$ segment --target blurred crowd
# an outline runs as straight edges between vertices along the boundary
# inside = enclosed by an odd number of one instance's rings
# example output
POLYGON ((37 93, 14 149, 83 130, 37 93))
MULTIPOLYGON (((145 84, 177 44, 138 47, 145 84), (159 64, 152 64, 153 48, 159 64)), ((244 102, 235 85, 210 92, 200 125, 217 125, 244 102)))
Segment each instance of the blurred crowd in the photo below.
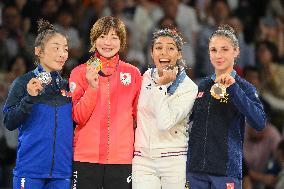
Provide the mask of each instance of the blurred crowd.
MULTIPOLYGON (((284 182, 284 146, 283 142, 284 128, 284 0, 151 0, 1 0, 0 5, 0 104, 1 110, 0 117, 2 121, 2 108, 10 86, 12 82, 17 76, 21 75, 34 68, 34 42, 36 34, 36 22, 39 18, 43 18, 54 24, 57 29, 67 34, 69 42, 69 57, 62 74, 67 80, 72 69, 79 64, 84 63, 90 56, 89 32, 91 27, 99 17, 110 15, 121 18, 127 26, 128 37, 126 50, 120 54, 121 59, 138 67, 143 74, 148 68, 153 66, 149 53, 150 36, 158 28, 176 28, 182 35, 186 43, 183 50, 188 75, 197 83, 203 77, 214 73, 207 53, 208 45, 208 39, 212 32, 221 24, 228 24, 236 29, 240 44, 240 55, 235 66, 236 71, 247 80, 256 86, 259 95, 263 102, 268 119, 266 128, 262 132, 257 132, 247 127, 244 143, 244 164, 247 168, 244 174, 247 189, 254 189, 275 188, 280 182, 284 182)), ((4 128, 1 120, 0 125, 0 188, 11 188, 12 169, 14 165, 17 143, 17 131, 9 132, 4 128)))

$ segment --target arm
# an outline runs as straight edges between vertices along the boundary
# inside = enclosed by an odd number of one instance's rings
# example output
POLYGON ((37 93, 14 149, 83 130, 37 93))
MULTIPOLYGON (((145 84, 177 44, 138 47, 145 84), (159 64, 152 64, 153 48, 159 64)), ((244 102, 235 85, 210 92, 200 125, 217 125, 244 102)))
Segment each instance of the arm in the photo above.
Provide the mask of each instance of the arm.
POLYGON ((86 79, 85 72, 81 73, 79 72, 80 66, 79 69, 76 69, 71 72, 70 79, 70 87, 72 94, 72 109, 73 119, 77 124, 81 125, 85 125, 91 116, 96 104, 97 94, 98 89, 96 88, 91 87, 88 83, 86 79), (83 87, 86 86, 88 87, 83 87))
POLYGON ((133 102, 133 114, 132 114, 134 119, 137 120, 137 106, 140 93, 142 82, 142 77, 139 71, 138 70, 137 76, 135 82, 135 88, 136 94, 135 98, 133 102))
POLYGON ((193 83, 188 86, 181 85, 179 90, 177 90, 172 96, 168 96, 165 91, 167 91, 165 86, 158 86, 153 89, 152 97, 151 97, 154 104, 156 119, 157 119, 157 127, 162 130, 167 130, 173 127, 187 116, 191 110, 195 100, 197 93, 197 86, 193 83))
POLYGON ((265 113, 262 105, 257 95, 256 89, 250 86, 247 86, 249 91, 247 94, 241 89, 237 83, 233 83, 230 87, 227 88, 229 94, 229 98, 232 98, 232 100, 234 104, 243 115, 245 115, 247 120, 252 127, 259 131, 263 129, 265 127, 266 119, 265 113))
POLYGON ((33 104, 34 104, 37 97, 35 96, 31 96, 26 92, 27 90, 25 87, 26 83, 22 82, 18 77, 13 83, 11 86, 6 102, 3 109, 4 117, 4 124, 7 129, 11 131, 16 129, 21 126, 21 125, 24 121, 30 114, 31 113, 33 104))
POLYGON ((273 175, 274 174, 269 174, 258 172, 251 170, 249 174, 252 179, 256 181, 264 183, 266 186, 270 186, 271 187, 275 186, 275 185, 277 181, 277 176, 273 175))

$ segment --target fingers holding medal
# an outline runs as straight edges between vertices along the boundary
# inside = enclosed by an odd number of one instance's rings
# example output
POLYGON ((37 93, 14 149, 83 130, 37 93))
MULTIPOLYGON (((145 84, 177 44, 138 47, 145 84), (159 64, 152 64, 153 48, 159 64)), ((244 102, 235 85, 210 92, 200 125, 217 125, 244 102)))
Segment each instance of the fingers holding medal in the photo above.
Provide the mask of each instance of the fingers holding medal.
POLYGON ((37 96, 41 93, 45 86, 46 86, 52 81, 52 77, 51 77, 50 73, 46 72, 42 72, 38 74, 36 78, 33 78, 28 82, 27 87, 28 94, 32 96, 37 96))
POLYGON ((212 96, 216 99, 221 99, 221 102, 223 102, 222 98, 223 99, 226 99, 225 101, 227 101, 227 99, 228 94, 226 93, 226 89, 234 83, 235 83, 235 80, 231 75, 227 74, 222 74, 222 75, 218 77, 215 79, 215 83, 211 88, 210 92, 212 96))
POLYGON ((223 85, 227 88, 234 83, 235 83, 235 81, 234 77, 233 77, 229 74, 224 74, 220 75, 220 76, 216 78, 215 83, 219 83, 223 85))
POLYGON ((98 73, 101 68, 101 64, 99 64, 93 61, 91 63, 87 63, 90 61, 87 62, 86 71, 86 78, 88 82, 90 87, 97 89, 98 87, 99 78, 99 74, 98 73))

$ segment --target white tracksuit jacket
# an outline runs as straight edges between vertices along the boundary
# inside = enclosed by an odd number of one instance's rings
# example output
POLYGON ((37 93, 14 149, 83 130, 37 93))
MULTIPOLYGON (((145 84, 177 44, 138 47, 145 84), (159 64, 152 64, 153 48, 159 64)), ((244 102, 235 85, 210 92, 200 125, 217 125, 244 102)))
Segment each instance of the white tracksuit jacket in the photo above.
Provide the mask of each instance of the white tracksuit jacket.
MULTIPOLYGON (((142 86, 138 103, 137 126, 135 133, 135 155, 153 158, 166 157, 171 156, 186 155, 188 142, 188 119, 196 97, 198 89, 197 85, 188 77, 186 76, 172 95, 167 94, 167 88, 170 84, 162 86, 157 86, 154 81, 155 79, 151 78, 151 70, 148 70, 143 76, 142 86)), ((153 75, 157 80, 158 75, 156 71, 153 75)))

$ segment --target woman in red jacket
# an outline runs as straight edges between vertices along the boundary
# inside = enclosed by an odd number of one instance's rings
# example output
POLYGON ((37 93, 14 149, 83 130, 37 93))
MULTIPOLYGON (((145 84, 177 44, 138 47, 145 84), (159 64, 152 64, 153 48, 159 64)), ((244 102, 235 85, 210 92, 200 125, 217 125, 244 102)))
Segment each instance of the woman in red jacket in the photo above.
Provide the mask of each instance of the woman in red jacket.
POLYGON ((136 117, 136 106, 141 84, 141 74, 137 68, 120 60, 118 53, 125 48, 126 40, 126 32, 124 23, 120 19, 108 16, 100 19, 92 26, 90 37, 92 57, 85 63, 75 68, 72 72, 70 78, 70 88, 72 93, 73 111, 73 118, 77 125, 75 130, 74 147, 74 153, 73 188, 106 188, 110 189, 115 188, 131 188, 131 163, 133 156, 134 132, 134 121, 136 117))

